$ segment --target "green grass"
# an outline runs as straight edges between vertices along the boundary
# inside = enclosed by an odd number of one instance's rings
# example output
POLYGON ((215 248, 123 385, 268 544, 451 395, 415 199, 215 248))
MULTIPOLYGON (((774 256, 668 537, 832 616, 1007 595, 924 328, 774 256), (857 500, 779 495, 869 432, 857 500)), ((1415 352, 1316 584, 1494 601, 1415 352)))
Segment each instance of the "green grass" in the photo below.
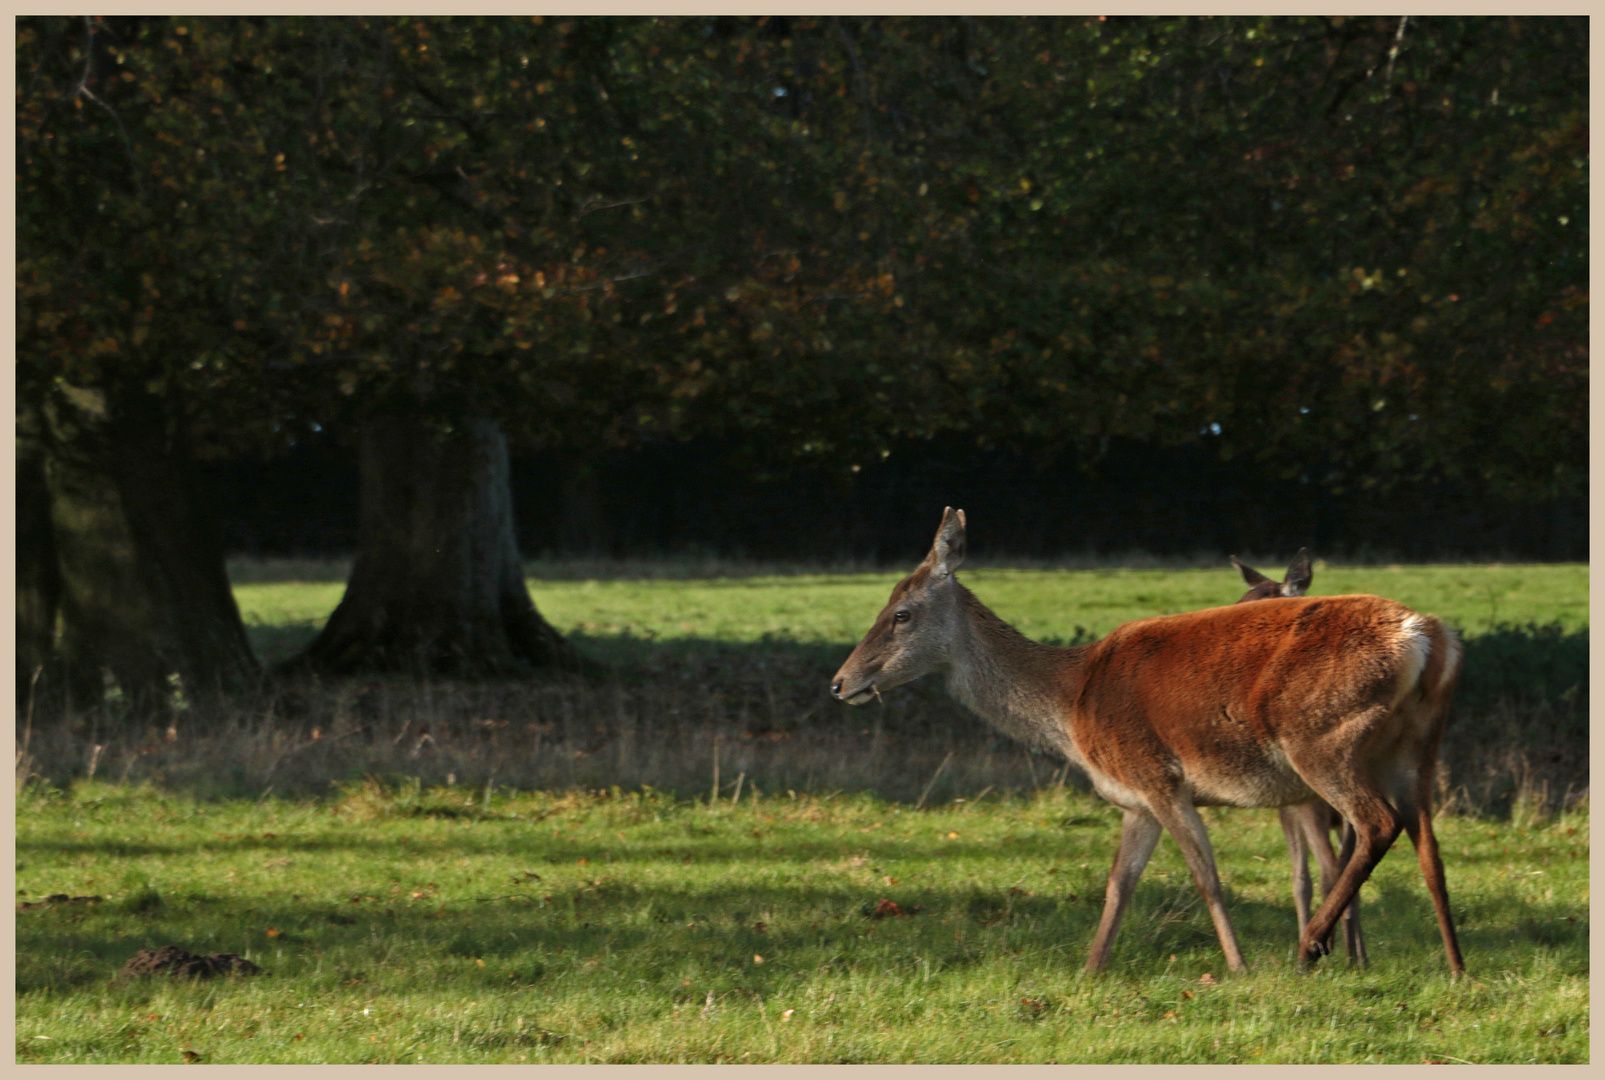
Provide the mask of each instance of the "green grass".
POLYGON ((34 909, 17 915, 18 1061, 179 1063, 187 1050, 204 1062, 1422 1062, 1584 1062, 1588 1060, 1588 820, 1586 810, 1523 825, 1449 817, 1439 824, 1470 978, 1452 982, 1408 843, 1385 859, 1362 893, 1373 967, 1360 972, 1331 957, 1309 977, 1291 970, 1294 931, 1283 842, 1270 812, 1206 810, 1251 973, 1226 977, 1214 935, 1172 843, 1162 843, 1129 911, 1107 976, 1081 977, 1118 831, 1116 812, 1092 797, 1069 792, 916 811, 864 797, 811 798, 764 790, 712 808, 649 793, 580 796, 358 785, 329 801, 203 801, 154 789, 87 782, 63 791, 33 785, 18 798, 18 896, 101 894, 99 906, 34 909), (112 978, 136 949, 167 944, 247 955, 268 974, 203 983, 112 978), (910 915, 868 917, 885 898, 910 915))
MULTIPOLYGON (((847 711, 824 698, 828 674, 877 613, 898 573, 814 573, 696 579, 674 574, 531 581, 541 612, 614 672, 610 681, 414 687, 377 679, 297 688, 237 707, 227 723, 194 717, 175 742, 141 731, 37 730, 31 752, 40 777, 18 796, 18 899, 100 894, 101 905, 34 908, 17 914, 17 1060, 38 1062, 340 1062, 1587 1062, 1588 857, 1587 748, 1587 566, 1318 567, 1315 593, 1376 592, 1445 617, 1466 635, 1466 672, 1444 756, 1461 798, 1438 824, 1470 979, 1451 981, 1413 856, 1403 840, 1361 891, 1373 967, 1361 972, 1332 957, 1309 977, 1292 971, 1294 929, 1284 842, 1269 811, 1205 810, 1250 973, 1227 978, 1214 934, 1172 842, 1162 842, 1123 927, 1109 974, 1081 976, 1119 831, 1116 811, 1089 794, 1048 790, 1002 796, 993 788, 1042 783, 1019 747, 992 747, 935 685, 914 684, 871 711, 847 711), (637 779, 707 791, 708 737, 725 736, 724 792, 743 769, 744 799, 711 807, 657 792, 559 793, 480 787, 549 766, 596 787, 634 760, 637 779), (140 947, 245 954, 269 974, 204 983, 113 978, 140 947), (781 788, 852 761, 856 783, 915 791, 950 748, 960 750, 923 812, 866 795, 790 795, 781 788), (326 785, 367 772, 475 779, 472 786, 425 789, 401 779, 326 785), (157 782, 109 785, 81 778, 106 742, 103 770, 157 782), (423 722, 436 742, 421 758, 414 742, 423 722), (871 919, 881 899, 911 914, 871 919), (481 716, 506 721, 500 734, 473 727, 481 716), (375 716, 358 731, 358 697, 375 716)), ((1099 636, 1125 620, 1233 602, 1243 588, 1231 570, 980 569, 962 575, 985 602, 1033 637, 1064 642, 1099 636)), ((339 577, 302 566, 302 582, 241 573, 235 590, 258 654, 271 663, 304 645, 340 599, 339 577)))
MULTIPOLYGON (((769 635, 804 643, 852 644, 867 629, 901 573, 863 573, 736 577, 708 580, 594 580, 530 581, 531 592, 542 614, 560 631, 602 639, 757 641, 769 635)), ((1032 638, 1065 641, 1104 634, 1125 621, 1235 602, 1245 587, 1229 566, 1216 570, 990 570, 981 566, 963 571, 962 578, 995 612, 1032 638)), ((1314 595, 1372 592, 1443 617, 1470 637, 1501 624, 1554 623, 1569 631, 1588 626, 1588 568, 1586 564, 1335 567, 1316 563, 1314 595)), ((309 638, 338 603, 345 585, 337 581, 238 584, 234 589, 244 618, 264 653, 275 660, 309 638)))

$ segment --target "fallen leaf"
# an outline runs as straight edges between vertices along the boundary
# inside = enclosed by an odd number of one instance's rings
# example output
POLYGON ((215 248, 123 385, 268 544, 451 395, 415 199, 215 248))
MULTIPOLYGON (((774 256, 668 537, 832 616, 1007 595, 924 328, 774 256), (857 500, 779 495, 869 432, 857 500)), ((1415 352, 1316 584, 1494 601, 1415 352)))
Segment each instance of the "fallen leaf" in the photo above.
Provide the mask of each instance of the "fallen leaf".
POLYGON ((765 962, 763 957, 758 954, 753 954, 753 963, 756 965, 760 965, 765 962))
POLYGON ((783 1022, 788 1021, 795 1015, 795 1009, 787 1009, 782 1013, 781 1018, 783 1022))
POLYGON ((193 1064, 201 1061, 201 1055, 195 1051, 186 1049, 182 1051, 183 1060, 185 1064, 193 1064))
POLYGON ((1205 972, 1198 980, 1201 985, 1212 986, 1217 985, 1217 980, 1210 972, 1205 972))
POLYGON ((269 926, 266 931, 267 936, 271 938, 278 938, 282 933, 274 926, 269 926))
POLYGON ((878 903, 869 916, 873 919, 879 919, 887 917, 899 917, 905 914, 896 902, 883 897, 878 903))

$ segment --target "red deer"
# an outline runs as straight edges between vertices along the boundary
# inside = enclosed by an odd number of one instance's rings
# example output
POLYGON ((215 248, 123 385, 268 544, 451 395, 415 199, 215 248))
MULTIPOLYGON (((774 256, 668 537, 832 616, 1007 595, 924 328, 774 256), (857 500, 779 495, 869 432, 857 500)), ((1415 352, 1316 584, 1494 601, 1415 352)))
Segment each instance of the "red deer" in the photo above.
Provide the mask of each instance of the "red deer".
POLYGON ((1280 808, 1322 798, 1356 829, 1354 852, 1299 937, 1300 968, 1318 960, 1341 913, 1403 828, 1415 843, 1452 972, 1464 972, 1432 824, 1432 794, 1438 748, 1461 657, 1457 639, 1439 620, 1376 596, 1304 598, 1223 607, 1126 623, 1092 645, 1060 648, 1031 641, 996 616, 953 576, 965 552, 965 515, 948 507, 926 560, 892 590, 890 600, 831 682, 833 695, 854 705, 930 672, 943 672, 950 694, 1008 735, 1060 752, 1086 773, 1097 793, 1124 810, 1123 831, 1106 890, 1106 903, 1086 967, 1092 973, 1105 967, 1122 913, 1163 829, 1173 836, 1207 905, 1230 970, 1247 969, 1227 912, 1200 805, 1280 808))
MULTIPOLYGON (((1323 896, 1329 894, 1353 843, 1353 830, 1344 829, 1344 837, 1349 846, 1341 857, 1333 852, 1329 834, 1341 824, 1341 819, 1327 803, 1318 798, 1303 804, 1279 808, 1280 822, 1289 851, 1298 928, 1301 937, 1309 921, 1312 887, 1308 864, 1308 853, 1313 851, 1319 866, 1323 896)), ((1243 563, 1234 555, 1229 558, 1250 588, 1237 602, 1242 603, 1266 599, 1304 596, 1314 578, 1308 549, 1301 548, 1288 568, 1282 582, 1276 582, 1243 563)), ((1351 962, 1364 965, 1368 962, 1360 923, 1358 895, 1345 910, 1342 917, 1345 950, 1351 962)))
POLYGON ((1281 583, 1276 582, 1238 560, 1235 555, 1229 557, 1233 566, 1237 568, 1250 588, 1238 602, 1281 597, 1303 597, 1314 579, 1308 548, 1301 548, 1288 568, 1281 583))

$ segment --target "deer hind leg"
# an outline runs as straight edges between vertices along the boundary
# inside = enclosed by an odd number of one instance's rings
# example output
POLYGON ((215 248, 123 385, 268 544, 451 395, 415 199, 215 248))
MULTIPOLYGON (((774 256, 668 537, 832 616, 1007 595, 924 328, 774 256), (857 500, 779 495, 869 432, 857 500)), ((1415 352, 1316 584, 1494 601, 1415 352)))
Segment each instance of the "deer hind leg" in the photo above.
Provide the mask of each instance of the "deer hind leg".
POLYGON ((1403 824, 1402 816, 1390 805, 1369 775, 1355 764, 1344 763, 1345 767, 1335 768, 1329 756, 1325 761, 1313 761, 1307 769, 1295 758, 1294 763, 1308 783, 1351 824, 1355 836, 1352 855, 1344 862, 1333 887, 1313 914, 1300 942, 1299 963, 1303 969, 1329 951, 1328 943, 1335 925, 1342 914, 1357 897, 1359 889, 1397 837, 1403 824))
POLYGON ((1121 917, 1134 891, 1136 884, 1149 860, 1161 834, 1161 827, 1157 819, 1145 809, 1126 809, 1124 816, 1121 840, 1108 880, 1105 906, 1086 966, 1087 973, 1097 973, 1106 964, 1121 917))
POLYGON ((1400 800, 1404 826, 1417 851, 1419 865, 1435 910, 1451 973, 1458 976, 1464 974, 1464 964, 1450 910, 1444 870, 1432 823, 1432 787, 1435 770, 1430 765, 1420 770, 1412 791, 1400 800))
POLYGON ((1196 809, 1191 803, 1173 799, 1169 801, 1155 800, 1153 805, 1154 813, 1178 843, 1194 880, 1207 905, 1230 970, 1235 972, 1247 969, 1227 912, 1211 845, 1204 825, 1196 809))
MULTIPOLYGON (((1298 929, 1301 938, 1309 919, 1313 892, 1307 857, 1308 848, 1306 827, 1301 813, 1302 807, 1286 806, 1279 808, 1280 822, 1288 848, 1292 870, 1292 882, 1298 929)), ((1330 885, 1323 862, 1322 867, 1322 880, 1323 892, 1327 891, 1330 885)))

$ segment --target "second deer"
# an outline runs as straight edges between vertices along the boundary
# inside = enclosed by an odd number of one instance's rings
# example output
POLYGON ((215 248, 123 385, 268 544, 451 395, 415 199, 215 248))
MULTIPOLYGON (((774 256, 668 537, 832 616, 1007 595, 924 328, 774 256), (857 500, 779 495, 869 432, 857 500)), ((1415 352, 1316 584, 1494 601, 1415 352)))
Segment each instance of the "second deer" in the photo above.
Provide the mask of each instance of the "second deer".
POLYGON ((1124 810, 1123 830, 1086 969, 1096 972, 1106 965, 1120 918, 1163 830, 1174 837, 1208 908, 1230 970, 1247 968, 1226 907, 1200 805, 1281 808, 1323 798, 1355 829, 1354 851, 1300 935, 1300 967, 1320 957, 1341 914, 1402 830, 1413 840, 1452 972, 1465 969, 1450 914, 1444 870, 1431 823, 1437 753, 1460 662, 1460 644, 1441 621, 1377 596, 1342 596, 1243 604, 1126 623, 1092 645, 1062 648, 1031 641, 997 617, 954 577, 965 551, 965 515, 948 508, 926 560, 893 589, 890 600, 832 681, 832 695, 855 705, 927 673, 943 672, 950 693, 1005 733, 1063 754, 1086 773, 1098 794, 1124 810))
MULTIPOLYGON (((1329 804, 1317 798, 1307 803, 1279 808, 1280 822, 1289 851, 1299 935, 1303 934, 1309 920, 1313 892, 1307 856, 1313 850, 1319 867, 1323 897, 1330 893, 1343 864, 1352 849, 1353 831, 1345 828, 1343 835, 1347 845, 1341 856, 1334 853, 1329 834, 1343 823, 1329 804)), ((1274 581, 1231 555, 1230 560, 1250 587, 1237 603, 1284 597, 1303 597, 1314 580, 1309 550, 1301 548, 1288 568, 1281 583, 1274 581)), ((1364 966, 1368 963, 1360 922, 1358 894, 1344 911, 1342 918, 1345 950, 1350 962, 1364 966)))

